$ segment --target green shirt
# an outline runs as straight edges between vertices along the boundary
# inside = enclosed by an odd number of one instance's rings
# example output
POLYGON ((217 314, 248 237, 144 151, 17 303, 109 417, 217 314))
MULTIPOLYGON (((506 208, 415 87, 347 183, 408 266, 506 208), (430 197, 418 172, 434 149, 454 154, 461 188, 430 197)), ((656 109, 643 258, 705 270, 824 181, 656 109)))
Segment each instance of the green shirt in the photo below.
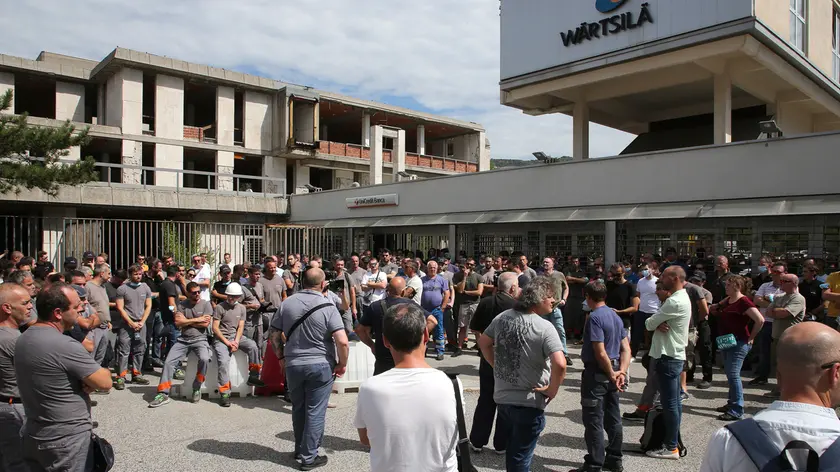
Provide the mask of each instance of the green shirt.
POLYGON ((658 359, 664 355, 679 360, 686 360, 685 352, 688 341, 689 324, 691 317, 691 301, 685 289, 680 289, 672 294, 661 306, 658 312, 645 321, 646 329, 653 332, 650 354, 652 358, 658 359), (657 330, 658 325, 665 323, 671 328, 666 332, 657 330))

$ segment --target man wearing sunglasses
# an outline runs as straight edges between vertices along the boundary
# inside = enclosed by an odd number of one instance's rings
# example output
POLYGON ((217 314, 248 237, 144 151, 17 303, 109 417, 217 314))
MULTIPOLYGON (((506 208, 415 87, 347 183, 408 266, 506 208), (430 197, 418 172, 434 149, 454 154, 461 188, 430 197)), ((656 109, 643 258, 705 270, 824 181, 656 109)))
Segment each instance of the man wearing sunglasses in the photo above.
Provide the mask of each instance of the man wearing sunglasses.
POLYGON ((197 403, 201 397, 200 388, 205 379, 206 370, 211 357, 206 331, 212 320, 213 308, 209 301, 200 299, 201 289, 195 282, 191 282, 186 285, 187 293, 187 299, 177 305, 174 315, 174 323, 180 331, 180 335, 170 349, 165 361, 158 387, 158 393, 149 404, 149 408, 156 408, 170 402, 169 395, 174 372, 181 367, 181 363, 190 353, 194 353, 198 358, 197 373, 192 385, 193 389, 191 399, 193 403, 197 403))
MULTIPOLYGON (((803 445, 790 444, 794 441, 803 441, 819 455, 820 470, 834 470, 840 458, 840 444, 835 444, 840 435, 840 422, 833 408, 840 406, 840 333, 820 323, 800 323, 785 330, 778 341, 778 383, 780 391, 780 399, 750 419, 730 424, 713 434, 706 450, 706 455, 700 468, 701 472, 731 472, 754 471, 758 469, 748 454, 758 452, 751 446, 757 442, 780 455, 787 446, 802 450, 803 445), (746 437, 752 440, 741 441, 746 437)), ((811 470, 806 465, 807 454, 784 454, 792 461, 790 470, 811 470)))
POLYGON ((771 356, 773 336, 772 337, 774 318, 767 316, 767 309, 773 301, 775 297, 784 295, 781 285, 781 278, 787 271, 787 265, 783 262, 774 262, 770 267, 770 281, 762 284, 755 293, 754 302, 765 319, 765 322, 759 335, 756 341, 759 363, 755 378, 748 383, 752 386, 767 384, 771 369, 771 356))
POLYGON ((199 285, 201 289, 201 299, 209 302, 211 298, 210 294, 210 290, 212 282, 212 275, 209 268, 209 265, 205 265, 201 256, 197 254, 192 257, 193 267, 190 269, 196 274, 191 280, 199 285))

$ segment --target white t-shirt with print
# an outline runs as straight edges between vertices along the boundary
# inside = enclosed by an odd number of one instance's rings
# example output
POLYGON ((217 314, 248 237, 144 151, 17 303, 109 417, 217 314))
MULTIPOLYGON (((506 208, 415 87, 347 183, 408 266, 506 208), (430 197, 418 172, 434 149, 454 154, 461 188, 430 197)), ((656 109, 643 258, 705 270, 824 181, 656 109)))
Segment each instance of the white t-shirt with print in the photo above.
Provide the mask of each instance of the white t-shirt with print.
MULTIPOLYGON (((374 302, 381 300, 385 297, 385 289, 378 288, 374 289, 363 290, 362 304, 367 306, 374 302)), ((362 277, 362 284, 363 286, 369 282, 379 283, 385 281, 387 284, 387 275, 385 272, 379 271, 375 273, 369 271, 362 277)))

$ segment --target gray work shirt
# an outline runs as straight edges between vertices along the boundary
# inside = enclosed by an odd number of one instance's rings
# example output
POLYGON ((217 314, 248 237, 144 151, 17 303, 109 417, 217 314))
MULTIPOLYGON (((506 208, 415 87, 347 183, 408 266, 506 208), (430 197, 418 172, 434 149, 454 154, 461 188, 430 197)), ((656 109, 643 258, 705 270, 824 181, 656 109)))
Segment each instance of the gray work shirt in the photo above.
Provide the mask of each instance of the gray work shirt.
POLYGON ((83 390, 83 380, 98 371, 100 367, 80 343, 61 333, 52 326, 34 325, 21 335, 16 344, 15 353, 15 369, 18 381, 18 386, 26 415, 25 434, 37 440, 50 441, 86 432, 92 429, 88 395, 83 390))
MULTIPOLYGON (((213 308, 210 302, 202 299, 200 299, 193 307, 187 299, 179 303, 178 311, 187 319, 196 319, 206 315, 213 316, 213 308)), ((189 344, 198 341, 207 339, 206 329, 193 326, 181 328, 180 341, 189 344)))
MULTIPOLYGON (((256 303, 261 303, 265 298, 264 289, 260 282, 257 282, 255 286, 252 286, 248 283, 242 285, 244 295, 242 303, 246 305, 256 303)), ((254 310, 250 309, 246 309, 247 313, 245 327, 247 329, 261 323, 262 317, 258 309, 254 310)))
POLYGON ((246 319, 246 307, 240 303, 232 305, 226 301, 217 305, 214 309, 213 319, 219 321, 219 329, 226 339, 230 340, 235 337, 240 322, 246 319))
POLYGON ((282 295, 286 290, 285 282, 280 274, 276 274, 272 279, 266 277, 262 277, 259 283, 263 286, 264 292, 265 300, 273 305, 275 309, 279 309, 282 301, 282 295))
POLYGON ((120 286, 117 290, 117 299, 124 299, 124 310, 133 321, 138 321, 142 320, 145 308, 145 303, 147 299, 151 299, 152 293, 149 287, 145 283, 141 283, 136 287, 132 287, 127 283, 120 286))
POLYGON ((331 303, 329 306, 319 309, 298 326, 292 334, 287 339, 284 351, 287 366, 296 366, 322 363, 327 362, 333 367, 336 363, 336 347, 332 336, 336 331, 344 330, 344 325, 338 310, 329 298, 325 297, 322 293, 312 290, 305 289, 286 299, 279 311, 274 317, 271 324, 272 328, 282 331, 289 330, 295 323, 300 318, 311 309, 324 303, 331 303))
POLYGON ((107 326, 107 323, 111 321, 109 302, 108 294, 105 288, 92 282, 88 282, 85 286, 88 293, 88 301, 96 312, 103 326, 107 326))
POLYGON ((510 309, 495 317, 484 333, 494 341, 494 376, 495 380, 494 399, 497 404, 520 406, 545 409, 547 397, 540 393, 534 391, 534 387, 547 386, 550 382, 550 355, 563 349, 556 330, 550 322, 537 315, 531 314, 524 314, 514 309, 510 309))
POLYGON ((0 396, 19 398, 19 394, 14 366, 15 354, 15 344, 20 336, 19 330, 6 327, 0 327, 0 396))

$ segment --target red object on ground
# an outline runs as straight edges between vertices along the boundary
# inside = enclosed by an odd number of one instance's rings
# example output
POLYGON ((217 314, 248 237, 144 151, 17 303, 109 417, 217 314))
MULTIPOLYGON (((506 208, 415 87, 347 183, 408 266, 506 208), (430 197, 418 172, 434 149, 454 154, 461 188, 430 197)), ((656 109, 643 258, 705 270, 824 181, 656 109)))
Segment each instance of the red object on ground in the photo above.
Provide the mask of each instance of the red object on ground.
POLYGON ((281 371, 278 358, 276 356, 270 343, 269 342, 263 361, 263 365, 260 378, 265 384, 265 387, 258 387, 254 390, 256 395, 265 396, 277 395, 285 392, 285 375, 281 371))

